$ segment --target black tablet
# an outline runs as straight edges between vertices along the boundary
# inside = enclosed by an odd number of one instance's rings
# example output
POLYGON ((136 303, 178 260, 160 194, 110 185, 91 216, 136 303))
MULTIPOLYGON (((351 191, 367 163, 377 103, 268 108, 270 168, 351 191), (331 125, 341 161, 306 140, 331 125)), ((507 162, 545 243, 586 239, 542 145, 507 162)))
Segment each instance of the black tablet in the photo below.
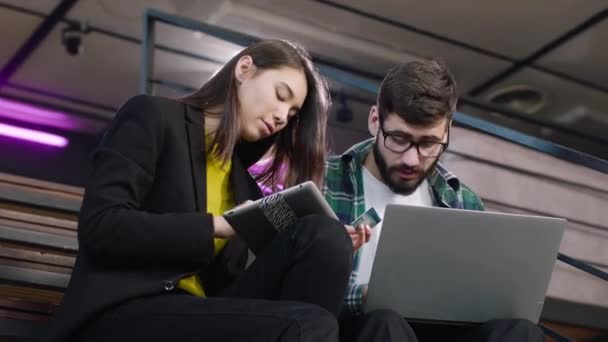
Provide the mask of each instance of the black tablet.
POLYGON ((225 213, 224 217, 237 233, 245 242, 254 254, 259 253, 274 237, 277 233, 283 231, 299 218, 313 214, 324 214, 337 220, 337 217, 319 190, 313 182, 309 181, 262 198, 244 207, 236 208, 225 213))

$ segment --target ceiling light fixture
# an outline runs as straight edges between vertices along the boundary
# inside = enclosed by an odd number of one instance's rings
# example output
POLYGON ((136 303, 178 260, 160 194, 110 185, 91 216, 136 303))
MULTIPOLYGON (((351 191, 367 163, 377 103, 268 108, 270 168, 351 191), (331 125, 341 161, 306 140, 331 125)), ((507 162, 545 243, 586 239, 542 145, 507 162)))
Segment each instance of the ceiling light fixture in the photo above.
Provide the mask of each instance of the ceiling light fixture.
POLYGON ((0 136, 4 136, 16 139, 24 140, 37 143, 51 146, 65 148, 68 144, 68 140, 61 136, 53 134, 6 124, 0 123, 0 136))
POLYGON ((39 125, 57 128, 64 130, 79 131, 82 125, 76 122, 75 118, 67 113, 36 106, 0 97, 0 116, 8 119, 23 122, 39 125))
POLYGON ((538 112, 545 107, 547 100, 547 93, 539 88, 533 86, 522 84, 517 84, 499 88, 492 91, 486 96, 486 100, 489 102, 500 105, 513 110, 528 114, 533 114, 538 112))

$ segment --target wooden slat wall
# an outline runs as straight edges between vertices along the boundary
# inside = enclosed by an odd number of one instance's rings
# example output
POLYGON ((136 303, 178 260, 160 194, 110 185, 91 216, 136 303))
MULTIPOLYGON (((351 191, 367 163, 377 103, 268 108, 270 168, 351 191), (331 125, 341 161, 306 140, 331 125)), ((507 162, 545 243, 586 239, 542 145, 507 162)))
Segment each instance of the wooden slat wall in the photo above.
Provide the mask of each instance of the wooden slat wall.
POLYGON ((63 289, 56 286, 58 279, 67 279, 71 273, 77 250, 76 234, 78 210, 82 199, 83 191, 79 188, 41 181, 0 173, 0 267, 20 271, 0 275, 0 318, 17 320, 40 321, 47 320, 62 300, 63 289), (44 279, 50 275, 57 275, 58 277, 44 279))

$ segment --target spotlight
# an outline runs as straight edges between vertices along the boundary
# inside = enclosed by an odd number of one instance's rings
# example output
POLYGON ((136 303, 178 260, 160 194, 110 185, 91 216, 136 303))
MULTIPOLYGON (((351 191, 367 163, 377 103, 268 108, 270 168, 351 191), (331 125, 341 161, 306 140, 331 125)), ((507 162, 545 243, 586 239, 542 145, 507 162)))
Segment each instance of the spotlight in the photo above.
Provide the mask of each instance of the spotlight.
POLYGON ((66 27, 62 30, 62 44, 66 48, 66 52, 70 55, 75 56, 79 54, 83 51, 82 40, 83 35, 89 32, 88 28, 86 23, 82 24, 78 22, 72 22, 66 27))

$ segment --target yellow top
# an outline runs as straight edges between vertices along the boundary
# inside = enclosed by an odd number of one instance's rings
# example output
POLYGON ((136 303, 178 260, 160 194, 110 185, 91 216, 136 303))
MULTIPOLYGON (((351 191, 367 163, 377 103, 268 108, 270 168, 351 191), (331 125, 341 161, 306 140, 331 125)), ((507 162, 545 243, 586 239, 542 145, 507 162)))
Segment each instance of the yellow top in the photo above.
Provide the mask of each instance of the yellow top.
MULTIPOLYGON (((215 216, 221 215, 228 210, 234 207, 234 200, 229 178, 231 167, 231 161, 229 160, 224 164, 214 156, 212 152, 207 152, 206 159, 206 174, 207 196, 207 211, 215 216)), ((186 291, 196 296, 205 297, 205 292, 198 275, 197 274, 181 279, 178 283, 178 288, 186 291)), ((227 241, 224 239, 214 238, 214 256, 218 254, 224 247, 227 241)), ((211 139, 206 139, 208 147, 211 139)))

